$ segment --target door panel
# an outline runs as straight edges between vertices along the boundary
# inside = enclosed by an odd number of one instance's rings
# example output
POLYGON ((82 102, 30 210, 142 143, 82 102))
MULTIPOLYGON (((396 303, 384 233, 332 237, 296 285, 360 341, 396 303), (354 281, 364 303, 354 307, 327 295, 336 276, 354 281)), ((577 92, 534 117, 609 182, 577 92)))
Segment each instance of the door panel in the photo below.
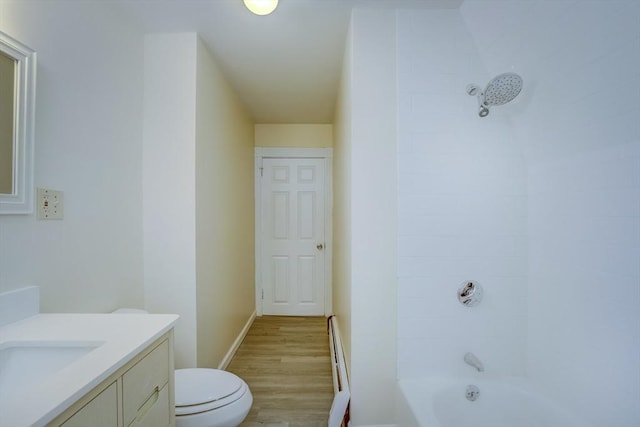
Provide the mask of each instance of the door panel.
POLYGON ((324 160, 311 158, 299 159, 286 158, 284 159, 263 159, 263 171, 261 180, 261 198, 262 208, 261 217, 262 243, 261 254, 263 297, 263 315, 324 315, 324 227, 325 223, 324 190, 324 160))

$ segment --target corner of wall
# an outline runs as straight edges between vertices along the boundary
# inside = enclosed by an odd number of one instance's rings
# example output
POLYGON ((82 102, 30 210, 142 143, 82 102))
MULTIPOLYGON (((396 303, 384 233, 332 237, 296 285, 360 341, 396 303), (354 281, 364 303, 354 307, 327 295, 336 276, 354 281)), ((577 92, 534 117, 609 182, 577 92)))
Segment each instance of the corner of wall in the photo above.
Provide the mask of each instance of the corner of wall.
POLYGON ((226 359, 255 309, 254 296, 254 196, 253 192, 254 162, 254 131, 252 119, 239 98, 224 76, 214 57, 203 41, 198 40, 196 83, 196 131, 195 176, 196 200, 194 213, 196 224, 195 246, 197 347, 197 365, 204 367, 217 367, 226 359))
POLYGON ((352 89, 350 159, 349 170, 351 194, 351 209, 349 221, 351 237, 351 385, 353 393, 351 404, 352 420, 355 425, 394 422, 394 400, 389 398, 387 391, 395 388, 397 362, 396 326, 397 272, 397 124, 396 51, 396 14, 394 9, 353 9, 352 89), (371 233, 375 233, 375 245, 371 241, 371 233))
POLYGON ((350 25, 346 40, 340 84, 336 103, 333 130, 334 151, 333 149, 334 171, 333 182, 334 186, 333 251, 333 271, 332 280, 333 312, 336 316, 341 332, 347 370, 351 372, 351 223, 351 187, 350 183, 351 145, 351 113, 352 69, 351 65, 352 57, 352 26, 350 25))
POLYGON ((195 208, 196 204, 195 181, 195 156, 196 148, 194 119, 196 108, 196 46, 194 33, 176 34, 152 34, 145 37, 144 115, 143 144, 143 208, 145 308, 154 313, 175 313, 180 315, 175 334, 177 367, 195 367, 197 327, 196 320, 196 235, 195 208), (168 194, 172 203, 166 203, 168 194))

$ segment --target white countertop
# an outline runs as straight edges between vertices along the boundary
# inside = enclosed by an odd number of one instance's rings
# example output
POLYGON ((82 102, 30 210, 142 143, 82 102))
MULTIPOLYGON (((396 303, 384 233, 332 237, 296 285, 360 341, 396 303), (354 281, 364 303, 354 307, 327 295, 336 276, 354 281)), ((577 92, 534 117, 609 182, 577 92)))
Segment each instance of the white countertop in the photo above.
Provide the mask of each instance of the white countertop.
POLYGON ((45 381, 29 390, 16 395, 0 395, 0 426, 13 427, 29 427, 44 426, 81 397, 123 366, 142 350, 173 327, 178 318, 178 315, 126 314, 39 314, 0 327, 0 344, 17 341, 71 341, 104 342, 101 345, 51 376, 45 381))

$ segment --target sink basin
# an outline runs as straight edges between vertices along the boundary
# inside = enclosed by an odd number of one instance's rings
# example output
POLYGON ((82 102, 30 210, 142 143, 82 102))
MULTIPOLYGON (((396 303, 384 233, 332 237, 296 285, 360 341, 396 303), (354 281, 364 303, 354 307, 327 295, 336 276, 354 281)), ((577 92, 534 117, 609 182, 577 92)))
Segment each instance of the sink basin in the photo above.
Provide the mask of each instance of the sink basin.
POLYGON ((16 341, 12 342, 5 342, 0 344, 0 396, 15 395, 41 382, 100 346, 103 342, 94 342, 80 341, 76 342, 42 341, 16 341))

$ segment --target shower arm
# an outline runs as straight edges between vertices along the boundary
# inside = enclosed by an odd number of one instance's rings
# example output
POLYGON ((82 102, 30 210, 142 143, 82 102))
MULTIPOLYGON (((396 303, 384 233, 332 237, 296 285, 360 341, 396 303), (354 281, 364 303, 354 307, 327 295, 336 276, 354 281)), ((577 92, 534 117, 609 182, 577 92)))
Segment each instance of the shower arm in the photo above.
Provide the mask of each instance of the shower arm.
POLYGON ((466 89, 468 95, 472 96, 476 96, 478 102, 479 114, 480 117, 486 117, 489 113, 489 108, 488 104, 486 104, 484 95, 484 91, 478 86, 474 84, 469 84, 466 89))
POLYGON ((489 105, 485 103, 484 92, 480 92, 477 96, 478 101, 479 113, 478 113, 480 117, 486 117, 489 113, 489 105))

